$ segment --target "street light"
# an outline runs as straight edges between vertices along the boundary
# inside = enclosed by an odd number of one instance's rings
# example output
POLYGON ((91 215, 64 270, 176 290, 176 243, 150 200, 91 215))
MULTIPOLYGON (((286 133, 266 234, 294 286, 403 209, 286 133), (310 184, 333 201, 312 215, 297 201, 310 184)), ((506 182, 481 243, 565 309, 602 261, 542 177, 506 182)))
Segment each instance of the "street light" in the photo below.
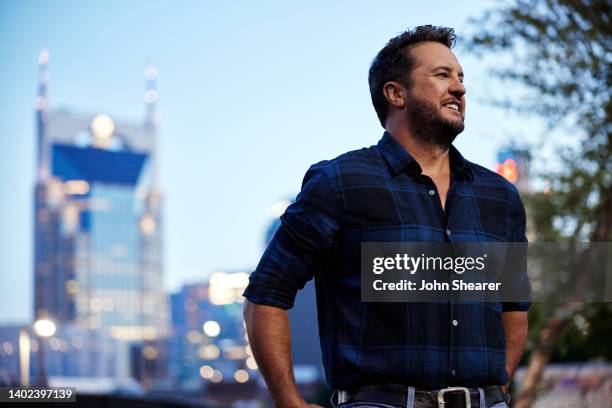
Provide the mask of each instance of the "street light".
POLYGON ((38 378, 37 382, 39 386, 46 386, 47 381, 45 372, 44 367, 44 344, 43 340, 54 335, 56 331, 56 327, 55 323, 51 320, 43 318, 36 321, 33 326, 35 334, 37 337, 39 345, 38 350, 38 372, 37 374, 38 378))
POLYGON ((50 337, 54 335, 56 331, 56 326, 54 322, 48 319, 38 319, 34 324, 34 328, 35 332, 38 336, 45 337, 50 337))
POLYGON ((30 340, 30 336, 27 329, 21 329, 19 335, 19 352, 20 374, 20 384, 23 388, 29 386, 29 378, 30 356, 31 344, 30 340))

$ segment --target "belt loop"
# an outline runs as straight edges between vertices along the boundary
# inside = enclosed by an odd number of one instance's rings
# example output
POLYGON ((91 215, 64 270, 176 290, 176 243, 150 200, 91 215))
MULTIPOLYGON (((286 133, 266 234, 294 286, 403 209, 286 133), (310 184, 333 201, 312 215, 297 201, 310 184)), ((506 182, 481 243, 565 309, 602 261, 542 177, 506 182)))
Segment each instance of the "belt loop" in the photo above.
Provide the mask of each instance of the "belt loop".
POLYGON ((337 408, 337 404, 334 401, 334 396, 338 395, 337 394, 337 389, 336 391, 335 388, 330 397, 330 403, 333 408, 337 408))
POLYGON ((408 390, 406 404, 406 408, 413 408, 414 404, 415 394, 415 388, 409 385, 408 390))
POLYGON ((479 387, 478 389, 480 397, 479 406, 481 408, 486 408, 486 402, 484 390, 483 388, 479 387))

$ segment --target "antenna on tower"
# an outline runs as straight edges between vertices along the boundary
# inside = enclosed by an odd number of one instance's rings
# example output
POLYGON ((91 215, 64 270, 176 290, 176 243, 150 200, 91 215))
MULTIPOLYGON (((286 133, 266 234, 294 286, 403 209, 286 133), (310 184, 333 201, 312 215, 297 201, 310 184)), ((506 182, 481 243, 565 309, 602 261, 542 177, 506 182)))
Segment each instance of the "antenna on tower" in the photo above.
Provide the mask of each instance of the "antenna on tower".
POLYGON ((144 75, 145 75, 145 90, 144 99, 146 106, 146 111, 145 126, 150 127, 155 127, 158 125, 157 108, 158 93, 156 87, 156 82, 158 71, 156 67, 151 65, 146 68, 144 75))
POLYGON ((46 180, 49 176, 49 161, 48 142, 46 138, 47 109, 49 105, 48 94, 48 85, 49 77, 47 67, 50 57, 49 52, 47 48, 43 48, 40 52, 38 58, 39 73, 38 78, 38 89, 36 101, 37 135, 37 178, 39 182, 46 180))
POLYGON ((43 48, 40 52, 38 58, 39 71, 38 86, 38 92, 36 104, 36 109, 40 111, 45 109, 48 105, 48 97, 47 90, 48 78, 49 80, 48 74, 47 67, 50 56, 49 52, 47 48, 43 48))

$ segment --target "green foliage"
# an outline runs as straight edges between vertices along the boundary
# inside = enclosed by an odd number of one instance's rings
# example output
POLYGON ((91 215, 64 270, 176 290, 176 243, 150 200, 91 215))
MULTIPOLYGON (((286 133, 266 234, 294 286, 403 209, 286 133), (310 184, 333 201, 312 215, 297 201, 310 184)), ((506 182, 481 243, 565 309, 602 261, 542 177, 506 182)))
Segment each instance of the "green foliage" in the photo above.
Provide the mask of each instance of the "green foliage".
MULTIPOLYGON (((612 339, 612 303, 597 302, 587 304, 584 309, 573 317, 570 323, 565 329, 551 357, 551 362, 572 362, 594 360, 603 360, 612 361, 612 347, 610 347, 610 339, 612 339)), ((530 354, 537 348, 540 331, 552 314, 555 305, 550 303, 534 303, 529 313, 529 324, 530 328, 525 351, 520 364, 527 364, 530 354)))
MULTIPOLYGON (((612 60, 612 45, 611 2, 604 0, 581 1, 561 0, 515 0, 501 3, 470 23, 476 32, 467 42, 467 49, 487 63, 493 74, 507 84, 509 92, 504 99, 492 100, 496 105, 541 117, 548 125, 546 133, 541 136, 544 144, 555 144, 555 134, 562 133, 576 141, 575 146, 558 148, 559 169, 540 176, 548 183, 545 191, 534 193, 525 198, 528 215, 529 228, 539 242, 589 241, 598 230, 599 240, 610 241, 610 226, 606 225, 612 186, 612 125, 610 119, 612 108, 610 93, 612 78, 610 67, 612 60)), ((601 357, 612 360, 610 349, 605 343, 612 335, 612 306, 608 303, 590 303, 567 328, 552 358, 565 361, 601 357)), ((533 350, 540 329, 551 316, 553 304, 535 303, 530 313, 530 335, 527 351, 533 350)), ((546 160, 532 150, 531 155, 537 160, 546 160)))
POLYGON ((612 361, 612 347, 610 347, 610 339, 612 339, 612 303, 592 303, 573 318, 572 322, 564 332, 560 340, 559 344, 552 357, 552 361, 581 361, 596 358, 606 359, 612 361))

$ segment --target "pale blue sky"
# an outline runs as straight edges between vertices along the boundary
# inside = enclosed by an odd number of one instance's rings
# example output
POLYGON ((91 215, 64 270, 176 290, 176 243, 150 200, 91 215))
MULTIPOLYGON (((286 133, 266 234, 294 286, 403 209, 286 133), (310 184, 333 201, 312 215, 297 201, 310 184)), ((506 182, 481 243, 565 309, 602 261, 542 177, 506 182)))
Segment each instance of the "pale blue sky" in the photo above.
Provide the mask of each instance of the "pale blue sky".
MULTIPOLYGON (((29 320, 32 308, 32 198, 35 144, 34 108, 37 80, 37 55, 43 46, 50 50, 50 95, 52 107, 64 107, 87 113, 108 113, 111 117, 138 120, 144 115, 143 72, 148 63, 159 68, 161 183, 165 198, 165 282, 169 290, 185 282, 203 280, 210 272, 220 270, 251 270, 262 252, 263 235, 270 221, 266 212, 269 205, 298 191, 304 173, 310 164, 378 141, 382 133, 370 101, 366 74, 372 58, 389 38, 409 27, 428 23, 455 27, 459 36, 467 31, 466 17, 479 14, 492 2, 478 1, 441 1, 434 3, 399 1, 213 1, 4 1, 0 1, 0 169, 3 181, 0 185, 0 322, 29 320)), ((466 128, 456 144, 470 160, 492 168, 496 151, 511 135, 523 134, 523 120, 489 108, 481 101, 495 89, 479 63, 457 48, 458 57, 465 70, 468 106, 466 128)))

